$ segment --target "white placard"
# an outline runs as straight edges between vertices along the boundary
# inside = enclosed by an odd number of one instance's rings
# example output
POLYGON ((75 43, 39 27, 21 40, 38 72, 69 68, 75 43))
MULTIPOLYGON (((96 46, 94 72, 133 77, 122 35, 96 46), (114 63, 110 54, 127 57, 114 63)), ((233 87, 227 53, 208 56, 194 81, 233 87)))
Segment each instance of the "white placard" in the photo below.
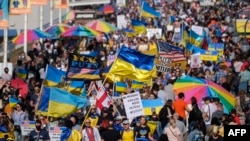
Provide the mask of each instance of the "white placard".
POLYGON ((201 54, 195 54, 191 55, 191 68, 200 68, 201 66, 202 61, 200 55, 201 54))
POLYGON ((167 25, 167 31, 173 31, 174 27, 171 25, 167 25))
POLYGON ((122 29, 127 27, 127 21, 125 17, 125 15, 117 15, 117 25, 118 29, 122 29))
POLYGON ((145 114, 144 113, 144 112, 141 99, 139 92, 137 92, 128 94, 122 96, 123 102, 125 106, 125 109, 127 116, 128 119, 133 119, 131 118, 137 117, 145 114))
POLYGON ((27 136, 31 134, 29 133, 35 129, 35 121, 25 121, 23 122, 22 122, 20 126, 21 129, 21 133, 23 136, 27 136))
MULTIPOLYGON (((7 66, 9 70, 9 74, 12 74, 13 70, 13 63, 7 63, 7 66)), ((4 71, 3 63, 0 63, 0 73, 1 77, 4 71)))
POLYGON ((183 0, 183 2, 187 2, 190 3, 194 1, 192 0, 183 0))
POLYGON ((214 2, 211 0, 200 0, 200 6, 214 6, 214 2))
POLYGON ((159 36, 162 37, 162 29, 158 28, 149 28, 145 29, 147 30, 147 36, 149 39, 154 36, 159 37, 159 36))
POLYGON ((59 127, 55 126, 51 126, 50 125, 49 130, 50 141, 60 141, 61 134, 64 129, 66 129, 66 127, 59 127))
POLYGON ((119 6, 126 6, 126 0, 116 0, 116 5, 119 6))

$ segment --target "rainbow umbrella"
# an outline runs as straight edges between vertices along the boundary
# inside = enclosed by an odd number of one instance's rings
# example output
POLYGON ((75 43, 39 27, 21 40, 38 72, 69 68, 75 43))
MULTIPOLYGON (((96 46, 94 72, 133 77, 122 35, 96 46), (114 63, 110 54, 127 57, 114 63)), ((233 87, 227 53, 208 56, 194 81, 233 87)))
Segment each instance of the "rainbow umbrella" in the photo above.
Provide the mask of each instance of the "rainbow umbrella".
POLYGON ((82 36, 87 37, 91 36, 89 37, 91 37, 99 35, 100 34, 96 31, 94 31, 94 30, 84 26, 79 26, 81 25, 73 27, 72 27, 61 34, 62 37, 68 37, 77 36, 84 37, 82 36))
POLYGON ((98 11, 103 13, 106 14, 110 14, 115 12, 115 8, 111 5, 105 5, 101 7, 98 9, 98 11))
POLYGON ((117 29, 115 26, 104 21, 99 20, 95 20, 90 22, 89 22, 85 25, 88 27, 100 32, 107 33, 116 31, 117 29))
POLYGON ((74 20, 75 18, 75 10, 70 10, 69 12, 64 15, 63 14, 62 21, 67 22, 71 20, 74 20))
MULTIPOLYGON (((38 29, 28 29, 27 32, 27 43, 31 43, 32 41, 37 40, 41 38, 48 38, 52 37, 52 35, 48 33, 41 31, 38 29)), ((24 42, 24 32, 23 32, 17 36, 13 39, 12 38, 12 43, 17 44, 23 44, 24 42)))
POLYGON ((53 25, 45 29, 45 33, 46 32, 54 36, 59 36, 60 35, 67 30, 71 28, 72 27, 66 24, 55 24, 57 25, 53 25))
POLYGON ((235 105, 235 97, 229 92, 219 85, 211 81, 203 79, 195 78, 187 76, 177 80, 174 84, 174 92, 177 96, 180 92, 183 92, 185 95, 185 101, 189 103, 192 96, 196 97, 199 104, 200 106, 201 104, 202 98, 207 97, 205 96, 213 97, 217 97, 220 99, 224 106, 224 112, 228 113, 235 105))

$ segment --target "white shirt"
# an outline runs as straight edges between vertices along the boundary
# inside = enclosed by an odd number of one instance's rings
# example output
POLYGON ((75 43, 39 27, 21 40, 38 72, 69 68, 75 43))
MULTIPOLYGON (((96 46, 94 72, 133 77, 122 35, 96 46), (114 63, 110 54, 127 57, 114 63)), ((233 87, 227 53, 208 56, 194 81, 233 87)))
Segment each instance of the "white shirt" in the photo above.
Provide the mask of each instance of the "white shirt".
POLYGON ((205 124, 209 124, 207 125, 211 124, 212 115, 217 109, 217 108, 214 104, 210 103, 209 104, 205 104, 204 107, 204 113, 208 113, 206 114, 210 117, 208 121, 205 121, 205 124))

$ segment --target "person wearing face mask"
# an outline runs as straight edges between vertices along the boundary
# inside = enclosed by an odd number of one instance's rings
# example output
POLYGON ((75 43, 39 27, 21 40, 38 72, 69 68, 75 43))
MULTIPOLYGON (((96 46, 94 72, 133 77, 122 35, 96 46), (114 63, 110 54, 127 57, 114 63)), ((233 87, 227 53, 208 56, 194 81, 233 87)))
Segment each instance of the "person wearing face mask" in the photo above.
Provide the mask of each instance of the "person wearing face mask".
POLYGON ((48 132, 47 130, 43 130, 42 127, 42 122, 40 120, 36 120, 35 125, 36 129, 34 129, 34 130, 30 132, 29 141, 50 141, 50 137, 48 132))

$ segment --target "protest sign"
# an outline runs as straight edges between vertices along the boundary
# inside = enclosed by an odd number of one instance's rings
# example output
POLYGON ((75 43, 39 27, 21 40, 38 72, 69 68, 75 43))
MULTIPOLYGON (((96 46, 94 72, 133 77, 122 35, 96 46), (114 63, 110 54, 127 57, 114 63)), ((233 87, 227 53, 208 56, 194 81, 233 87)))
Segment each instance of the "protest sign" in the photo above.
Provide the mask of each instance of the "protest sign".
POLYGON ((141 98, 139 92, 134 92, 136 93, 132 93, 125 95, 122 96, 122 97, 125 107, 125 109, 127 116, 128 119, 131 119, 138 116, 144 115, 143 107, 142 105, 141 98))
POLYGON ((125 17, 125 15, 117 15, 117 25, 118 29, 122 29, 127 27, 127 21, 125 17))
POLYGON ((149 39, 154 36, 157 36, 158 38, 158 36, 161 37, 162 37, 162 29, 158 28, 149 28, 145 29, 147 30, 147 36, 149 39))
POLYGON ((25 122, 21 122, 20 128, 21 126, 21 132, 22 136, 28 136, 32 130, 33 131, 35 128, 35 121, 23 121, 25 122))
POLYGON ((55 126, 51 126, 50 125, 49 130, 50 141, 60 141, 61 134, 64 129, 66 129, 66 127, 59 127, 55 126))
POLYGON ((197 54, 192 54, 191 57, 191 68, 200 68, 201 66, 202 61, 199 53, 197 54))

